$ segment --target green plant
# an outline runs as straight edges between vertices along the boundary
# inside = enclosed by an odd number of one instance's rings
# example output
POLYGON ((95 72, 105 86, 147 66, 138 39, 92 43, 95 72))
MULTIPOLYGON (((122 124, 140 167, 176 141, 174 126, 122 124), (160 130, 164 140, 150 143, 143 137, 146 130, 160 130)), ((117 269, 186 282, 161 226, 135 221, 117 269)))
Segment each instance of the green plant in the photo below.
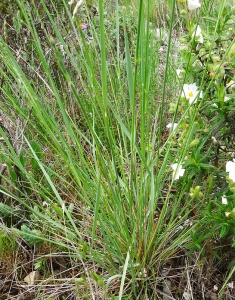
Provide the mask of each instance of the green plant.
MULTIPOLYGON (((92 19, 84 12, 73 17, 71 8, 64 2, 59 12, 52 1, 40 1, 47 26, 37 27, 42 12, 36 7, 32 12, 27 2, 18 0, 19 17, 23 26, 19 30, 26 30, 31 38, 26 50, 28 70, 11 49, 4 38, 0 39, 0 57, 4 65, 0 72, 4 79, 1 86, 2 100, 1 105, 18 126, 23 140, 10 142, 4 135, 6 146, 1 154, 10 171, 10 180, 6 175, 1 177, 8 187, 0 187, 5 197, 10 197, 25 209, 25 219, 20 229, 12 224, 11 231, 19 234, 39 251, 45 244, 68 251, 71 262, 82 266, 78 272, 82 289, 86 282, 92 294, 92 286, 97 284, 107 297, 129 298, 136 299, 144 295, 152 296, 158 294, 156 286, 162 282, 161 270, 166 262, 177 257, 184 248, 201 250, 205 242, 215 236, 219 228, 221 237, 231 233, 232 227, 227 226, 233 215, 233 206, 220 205, 219 198, 226 194, 229 199, 233 197, 232 186, 215 192, 212 199, 213 188, 219 186, 223 165, 229 157, 226 152, 216 163, 220 148, 209 136, 215 129, 221 137, 222 130, 216 112, 227 104, 220 105, 232 68, 225 70, 222 61, 229 55, 232 64, 233 52, 232 44, 228 45, 227 55, 223 52, 219 66, 211 49, 201 43, 206 31, 210 32, 212 19, 208 15, 202 32, 196 28, 198 17, 195 12, 183 11, 188 34, 180 39, 184 43, 181 47, 183 69, 176 80, 176 68, 173 64, 173 51, 172 38, 176 1, 170 1, 165 9, 169 12, 167 44, 165 56, 161 58, 162 40, 157 40, 154 26, 150 24, 152 11, 152 1, 140 1, 136 7, 138 20, 126 9, 121 10, 116 0, 115 14, 108 14, 104 2, 99 0, 99 17, 92 19), (205 234, 204 225, 208 223, 215 209, 219 212, 214 219, 212 233, 205 234), (212 78, 226 74, 226 80, 219 86, 213 83, 212 78), (84 31, 80 25, 83 17, 89 20, 89 32, 84 31), (215 68, 213 77, 208 73, 210 64, 215 68), (216 108, 210 105, 215 96, 216 108), (168 104, 173 115, 172 121, 168 109, 168 104), (231 213, 228 219, 222 211, 231 213), (203 61, 205 49, 207 57, 203 61), (172 87, 180 93, 172 92, 172 87)), ((223 12, 224 4, 215 19, 217 25, 212 43, 216 42, 219 27, 219 40, 227 30, 227 20, 223 12)), ((39 260, 35 266, 40 269, 44 262, 39 260)), ((227 110, 222 108, 221 115, 226 116, 227 110)), ((232 110, 232 104, 228 104, 228 110, 232 110)), ((225 129, 231 130, 230 124, 225 129)), ((216 47, 222 47, 219 42, 216 47)))
MULTIPOLYGON (((215 236, 215 232, 220 231, 220 237, 228 236, 232 234, 233 220, 226 218, 233 215, 228 211, 228 207, 221 200, 223 195, 228 194, 230 201, 230 212, 233 208, 233 197, 231 185, 233 181, 228 182, 227 187, 225 180, 221 177, 223 165, 228 161, 231 156, 233 141, 231 137, 233 130, 233 115, 234 107, 233 80, 234 76, 233 55, 234 42, 230 32, 231 26, 234 22, 234 13, 226 4, 224 0, 219 9, 211 12, 214 16, 206 16, 200 19, 200 12, 189 11, 182 14, 189 33, 180 38, 182 44, 181 48, 183 61, 183 69, 178 71, 179 79, 181 82, 190 81, 195 83, 190 85, 184 84, 181 96, 177 107, 173 107, 173 111, 181 112, 186 111, 185 121, 179 126, 180 136, 177 143, 180 143, 186 134, 194 119, 194 140, 191 144, 191 148, 187 155, 185 166, 191 168, 192 172, 192 177, 199 173, 204 177, 209 179, 203 188, 206 196, 203 200, 197 199, 204 202, 204 213, 206 216, 198 225, 210 223, 211 231, 211 236, 215 236), (196 99, 195 95, 202 99, 200 101, 196 99), (202 91, 199 96, 199 89, 202 91)), ((199 241, 204 234, 204 230, 195 242, 199 246, 199 241)), ((210 3, 204 3, 205 6, 210 3)))

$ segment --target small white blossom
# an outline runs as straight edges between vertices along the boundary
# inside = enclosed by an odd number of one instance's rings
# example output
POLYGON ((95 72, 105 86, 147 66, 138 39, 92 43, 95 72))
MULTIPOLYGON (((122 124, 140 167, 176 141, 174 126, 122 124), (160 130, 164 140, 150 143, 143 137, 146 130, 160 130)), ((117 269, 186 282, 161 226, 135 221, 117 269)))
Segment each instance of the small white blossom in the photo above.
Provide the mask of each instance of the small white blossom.
POLYGON ((235 159, 232 160, 234 161, 228 161, 226 164, 226 172, 230 173, 229 174, 229 178, 234 182, 235 182, 235 159))
POLYGON ((200 26, 197 26, 197 28, 195 32, 193 33, 193 37, 195 37, 195 40, 199 43, 203 43, 203 39, 202 32, 200 26))
POLYGON ((227 284, 228 287, 233 288, 234 287, 233 282, 231 282, 227 284))
POLYGON ((228 217, 229 217, 231 213, 229 212, 225 212, 225 216, 228 217))
POLYGON ((217 144, 217 141, 215 137, 213 135, 211 138, 213 143, 216 144, 217 144))
POLYGON ((185 70, 183 69, 176 69, 176 73, 179 78, 182 78, 184 76, 185 72, 185 70))
POLYGON ((194 10, 200 7, 201 5, 199 1, 200 0, 188 0, 188 9, 190 10, 194 10))
POLYGON ((230 87, 234 85, 235 83, 233 80, 230 80, 226 85, 226 87, 230 87))
POLYGON ((184 84, 183 87, 182 95, 180 96, 185 97, 186 97, 187 101, 188 99, 190 104, 194 103, 196 98, 197 98, 197 97, 199 93, 199 97, 202 98, 202 92, 203 91, 199 92, 198 88, 195 83, 191 84, 184 84))
POLYGON ((178 123, 169 123, 166 127, 170 129, 171 127, 173 132, 174 130, 175 132, 176 127, 177 129, 178 123))
POLYGON ((182 69, 176 69, 176 72, 179 77, 182 71, 182 69))
POLYGON ((227 205, 228 203, 226 196, 223 196, 222 199, 222 204, 227 205))
POLYGON ((218 108, 218 105, 214 103, 210 106, 217 108, 218 108))
POLYGON ((176 164, 172 164, 171 167, 173 170, 173 175, 172 173, 173 180, 177 180, 184 175, 185 169, 183 169, 181 164, 174 163, 176 164))

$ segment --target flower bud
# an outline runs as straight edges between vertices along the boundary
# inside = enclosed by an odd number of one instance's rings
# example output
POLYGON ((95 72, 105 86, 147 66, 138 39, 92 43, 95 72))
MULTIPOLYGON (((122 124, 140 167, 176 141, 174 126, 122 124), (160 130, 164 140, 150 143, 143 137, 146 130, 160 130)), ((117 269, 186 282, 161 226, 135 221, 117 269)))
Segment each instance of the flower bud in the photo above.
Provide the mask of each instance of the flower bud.
POLYGON ((187 42, 187 40, 183 37, 179 37, 180 44, 181 43, 183 44, 187 42))
POLYGON ((235 215, 235 208, 233 208, 231 212, 225 212, 225 216, 228 217, 234 217, 235 215))
POLYGON ((176 104, 174 103, 170 103, 169 113, 170 111, 170 113, 174 113, 176 109, 176 104))
POLYGON ((218 72, 215 77, 217 79, 223 79, 224 75, 225 75, 225 71, 223 66, 221 66, 218 68, 216 69, 220 71, 216 71, 218 72))
POLYGON ((203 58, 204 55, 205 57, 206 52, 204 48, 201 48, 199 51, 199 56, 203 58))
POLYGON ((214 65, 215 64, 209 63, 207 66, 207 68, 209 72, 213 72, 213 74, 215 70, 214 65))
POLYGON ((220 62, 221 61, 220 56, 216 55, 212 55, 211 57, 213 62, 216 63, 216 62, 220 62))
POLYGON ((228 56, 231 60, 234 56, 235 58, 235 45, 234 43, 229 51, 228 56))
POLYGON ((208 40, 205 44, 205 48, 209 50, 210 49, 212 48, 212 43, 209 41, 208 40))
POLYGON ((203 196, 202 192, 200 191, 201 187, 199 186, 194 187, 196 188, 190 188, 190 192, 189 196, 192 198, 199 197, 197 198, 202 198, 203 196))
POLYGON ((199 144, 200 140, 197 138, 195 139, 191 142, 189 146, 192 147, 193 147, 199 144))
POLYGON ((51 45, 55 46, 56 42, 55 44, 55 40, 50 34, 49 36, 49 41, 51 45))
POLYGON ((180 12, 181 17, 182 16, 187 15, 187 11, 184 9, 183 8, 180 12))
POLYGON ((200 60, 198 59, 196 60, 195 61, 193 64, 194 67, 202 67, 202 64, 200 60))
POLYGON ((180 46, 178 50, 179 52, 188 53, 189 51, 189 47, 185 45, 186 46, 180 46))
POLYGON ((231 15, 230 20, 234 21, 235 20, 235 16, 233 15, 231 15))

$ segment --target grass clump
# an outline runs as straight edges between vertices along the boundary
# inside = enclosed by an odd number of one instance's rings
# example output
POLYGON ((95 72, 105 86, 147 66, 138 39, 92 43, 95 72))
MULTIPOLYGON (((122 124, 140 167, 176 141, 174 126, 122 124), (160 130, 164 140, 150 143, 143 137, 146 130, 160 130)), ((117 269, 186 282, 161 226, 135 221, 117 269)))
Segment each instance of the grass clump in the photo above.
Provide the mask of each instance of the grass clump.
MULTIPOLYGON (((1 71, 1 156, 2 160, 1 183, 2 227, 17 235, 22 249, 34 256, 19 275, 20 282, 32 271, 39 271, 39 277, 34 283, 38 298, 63 297, 70 299, 158 299, 159 295, 180 298, 203 292, 189 281, 198 279, 209 265, 213 275, 228 269, 227 283, 232 277, 233 265, 220 263, 223 259, 232 260, 234 206, 233 147, 233 67, 234 50, 229 27, 234 21, 234 15, 229 2, 224 1, 218 10, 209 0, 202 3, 194 1, 195 8, 191 9, 189 1, 170 1, 160 4, 160 8, 167 11, 168 21, 164 21, 165 29, 158 29, 153 21, 153 1, 141 1, 132 4, 115 2, 100 1, 97 8, 90 3, 84 4, 76 13, 76 3, 41 1, 35 2, 15 1, 17 12, 12 34, 8 25, 3 28, 0 41, 2 66, 1 71), (48 281, 54 284, 50 291, 45 288, 48 281), (15 34, 18 38, 16 47, 11 43, 15 34), (182 28, 181 36, 175 32, 175 28, 182 28), (61 288, 65 283, 67 290, 61 288), (215 264, 220 266, 213 270, 215 264), (174 275, 176 280, 169 279, 174 275)), ((209 293, 212 285, 219 285, 219 298, 226 294, 226 286, 214 280, 205 287, 209 293)), ((9 296, 16 292, 9 289, 9 296)))

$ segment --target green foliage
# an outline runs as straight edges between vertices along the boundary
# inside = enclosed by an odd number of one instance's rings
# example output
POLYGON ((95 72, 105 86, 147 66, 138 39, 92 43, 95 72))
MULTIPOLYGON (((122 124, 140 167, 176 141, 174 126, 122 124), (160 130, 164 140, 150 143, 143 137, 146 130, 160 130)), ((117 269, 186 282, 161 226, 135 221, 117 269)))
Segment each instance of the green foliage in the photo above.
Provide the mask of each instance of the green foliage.
POLYGON ((1 230, 0 233, 0 261, 6 253, 8 255, 14 255, 12 254, 16 251, 17 245, 17 240, 15 236, 15 235, 10 234, 5 232, 1 230))
POLYGON ((100 277, 97 273, 90 271, 90 275, 92 279, 96 281, 99 286, 103 287, 104 285, 104 283, 101 277, 101 275, 100 277))
POLYGON ((11 1, 7 0, 2 0, 0 3, 0 14, 5 15, 11 14, 15 9, 17 6, 17 1, 15 0, 11 1))
POLYGON ((42 243, 43 241, 41 232, 37 230, 31 230, 27 225, 23 224, 21 227, 21 231, 20 233, 22 236, 29 244, 34 245, 34 244, 38 245, 42 243))
POLYGON ((0 216, 3 217, 9 217, 13 215, 14 211, 14 209, 12 209, 9 205, 2 203, 0 203, 0 216))
POLYGON ((184 131, 181 130, 178 142, 181 142, 192 123, 192 117, 195 124, 193 134, 195 143, 191 142, 192 149, 187 152, 187 159, 184 166, 191 169, 191 177, 197 176, 198 173, 206 178, 212 171, 213 181, 205 181, 203 187, 205 195, 204 199, 200 188, 201 197, 196 197, 196 191, 197 187, 190 189, 190 196, 204 202, 206 200, 202 213, 204 216, 198 223, 199 229, 198 233, 192 236, 194 245, 199 249, 207 236, 201 226, 208 226, 210 223, 211 237, 216 238, 216 231, 221 239, 226 237, 231 240, 235 233, 233 229, 234 225, 233 215, 234 205, 234 199, 233 180, 227 177, 227 184, 225 179, 226 173, 221 171, 224 165, 231 157, 234 140, 232 137, 234 129, 233 126, 234 104, 234 71, 232 63, 234 43, 231 25, 234 24, 235 16, 234 11, 225 6, 225 2, 221 5, 219 10, 211 10, 211 16, 207 15, 202 18, 193 11, 189 11, 182 16, 189 33, 181 37, 182 63, 183 69, 179 73, 179 79, 181 83, 187 82, 191 82, 195 83, 203 93, 193 102, 189 106, 184 84, 182 94, 177 107, 179 112, 186 111, 183 124, 184 131))

